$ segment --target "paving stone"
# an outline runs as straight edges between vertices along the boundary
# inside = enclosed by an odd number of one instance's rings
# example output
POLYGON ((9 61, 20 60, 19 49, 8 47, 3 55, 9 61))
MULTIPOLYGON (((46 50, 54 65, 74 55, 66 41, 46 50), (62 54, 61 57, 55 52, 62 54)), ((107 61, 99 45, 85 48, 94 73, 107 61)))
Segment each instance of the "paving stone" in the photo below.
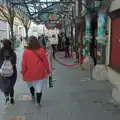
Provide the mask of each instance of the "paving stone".
POLYGON ((19 100, 32 100, 31 96, 29 95, 21 95, 19 98, 19 100))
POLYGON ((24 116, 10 116, 8 120, 26 120, 26 117, 24 116))
MULTIPOLYGON (((26 116, 26 120, 34 120, 34 113, 28 113, 26 116)), ((36 120, 37 120, 37 119, 36 118, 36 120)), ((38 120, 39 120, 39 119, 38 118, 38 120)))
POLYGON ((41 111, 41 113, 37 114, 39 113, 35 113, 33 117, 33 120, 48 120, 48 113, 46 112, 42 113, 41 111))
MULTIPOLYGON (((93 80, 91 81, 87 79, 88 75, 88 72, 86 71, 79 70, 75 67, 70 67, 72 68, 62 66, 54 61, 53 61, 55 69, 53 77, 57 79, 57 80, 58 81, 54 82, 54 87, 52 88, 47 88, 45 84, 45 87, 43 93, 43 97, 41 102, 42 106, 40 107, 36 107, 35 101, 31 101, 31 98, 26 83, 24 83, 21 76, 20 75, 20 67, 21 61, 19 60, 17 61, 18 67, 18 79, 15 88, 15 98, 16 102, 14 106, 12 106, 5 111, 4 110, 4 97, 2 93, 0 91, 0 120, 9 120, 11 116, 12 117, 24 117, 20 119, 16 118, 14 119, 17 120, 68 120, 119 120, 120 118, 120 111, 116 108, 119 108, 113 104, 109 102, 108 96, 111 96, 112 85, 108 82, 104 81, 95 81, 93 80), (86 78, 84 77, 87 76, 86 78)), ((20 49, 17 54, 19 54, 17 59, 20 59, 22 52, 20 49)))

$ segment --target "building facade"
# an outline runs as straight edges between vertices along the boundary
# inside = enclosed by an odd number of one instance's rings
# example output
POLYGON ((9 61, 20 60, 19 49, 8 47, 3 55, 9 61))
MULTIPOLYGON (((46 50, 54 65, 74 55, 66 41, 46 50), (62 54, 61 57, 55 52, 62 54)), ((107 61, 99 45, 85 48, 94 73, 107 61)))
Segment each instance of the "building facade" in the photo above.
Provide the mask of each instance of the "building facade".
POLYGON ((107 25, 108 33, 108 40, 106 52, 106 62, 108 66, 109 64, 108 71, 108 77, 109 81, 113 84, 114 88, 113 87, 112 95, 115 101, 120 104, 120 52, 119 54, 120 48, 120 2, 119 0, 116 0, 112 1, 109 11, 108 22, 108 27, 107 25))
POLYGON ((106 0, 107 1, 101 2, 101 6, 100 9, 97 10, 97 16, 95 17, 90 15, 88 11, 84 12, 85 24, 85 28, 83 40, 86 47, 85 48, 86 51, 90 53, 93 58, 94 58, 93 52, 94 52, 96 59, 96 64, 93 70, 93 78, 97 80, 109 80, 113 85, 113 87, 112 96, 115 101, 116 102, 120 104, 120 53, 119 55, 120 47, 120 1, 118 0, 114 0, 110 2, 106 0), (91 45, 93 42, 95 46, 92 47, 91 45), (94 48, 92 52, 91 50, 91 47, 94 48))
MULTIPOLYGON (((0 18, 0 39, 4 39, 5 38, 9 39, 10 37, 10 28, 8 23, 4 17, 3 17, 1 13, 0 18)), ((14 32, 14 35, 17 37, 22 37, 20 36, 25 37, 25 31, 23 26, 19 19, 16 17, 15 16, 13 28, 14 32)))

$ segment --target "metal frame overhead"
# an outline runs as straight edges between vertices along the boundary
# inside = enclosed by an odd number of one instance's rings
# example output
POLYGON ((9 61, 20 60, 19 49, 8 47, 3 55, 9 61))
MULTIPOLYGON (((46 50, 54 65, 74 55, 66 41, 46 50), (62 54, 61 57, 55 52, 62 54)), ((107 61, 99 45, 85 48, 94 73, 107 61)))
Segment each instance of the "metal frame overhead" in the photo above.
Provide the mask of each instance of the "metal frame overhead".
POLYGON ((22 12, 22 13, 26 15, 32 20, 39 24, 42 22, 43 22, 41 18, 42 15, 46 13, 52 14, 52 13, 60 16, 59 19, 61 19, 61 18, 66 16, 67 17, 70 19, 72 19, 72 9, 71 11, 72 6, 75 2, 75 0, 0 0, 0 3, 12 4, 12 6, 13 6, 18 10, 22 12))
MULTIPOLYGON (((73 12, 72 14, 73 10, 72 12, 72 6, 75 4, 76 0, 0 0, 0 3, 4 3, 5 5, 5 3, 10 4, 15 7, 18 11, 20 11, 30 19, 39 24, 42 22, 43 22, 42 19, 43 14, 47 13, 52 14, 50 13, 56 14, 60 16, 59 19, 64 18, 62 17, 66 17, 71 20, 72 20, 73 14, 72 16, 73 12)), ((87 4, 85 4, 84 5, 83 0, 78 0, 80 4, 85 6, 88 10, 89 11, 95 13, 96 10, 93 7, 92 9, 88 7, 88 4, 95 3, 93 2, 97 0, 86 0, 87 2, 87 4)), ((102 0, 98 0, 100 1, 102 0)))

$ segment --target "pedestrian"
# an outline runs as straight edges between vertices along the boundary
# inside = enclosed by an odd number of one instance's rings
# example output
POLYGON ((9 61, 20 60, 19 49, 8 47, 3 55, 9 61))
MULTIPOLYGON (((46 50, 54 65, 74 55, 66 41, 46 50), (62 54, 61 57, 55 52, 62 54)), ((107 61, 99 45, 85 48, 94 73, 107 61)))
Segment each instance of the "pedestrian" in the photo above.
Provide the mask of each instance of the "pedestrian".
POLYGON ((3 40, 1 40, 0 43, 0 48, 4 47, 3 46, 3 40))
POLYGON ((41 46, 44 50, 46 53, 46 41, 44 35, 41 36, 40 37, 39 35, 38 40, 41 46))
POLYGON ((70 57, 69 48, 70 43, 69 39, 65 34, 65 57, 70 57))
POLYGON ((31 95, 33 100, 34 100, 35 96, 35 92, 36 90, 37 106, 41 106, 40 105, 42 94, 42 92, 45 81, 47 77, 50 73, 49 65, 47 57, 44 50, 42 49, 44 48, 41 48, 39 43, 36 37, 35 36, 31 36, 29 39, 28 48, 24 50, 22 61, 22 69, 21 74, 22 72, 23 79, 27 84, 30 90, 31 95))
POLYGON ((59 52, 61 49, 61 44, 62 40, 61 42, 61 37, 58 33, 58 43, 57 48, 59 52))
POLYGON ((14 86, 16 82, 17 76, 16 61, 16 54, 13 49, 11 44, 10 40, 6 39, 4 40, 3 41, 3 46, 0 50, 0 90, 4 93, 5 97, 5 108, 7 108, 10 102, 13 105, 15 103, 14 98, 14 86))
POLYGON ((20 38, 21 45, 23 40, 22 37, 22 35, 20 38))
POLYGON ((52 37, 50 41, 51 47, 52 45, 53 55, 54 60, 55 58, 56 49, 58 42, 58 40, 55 35, 52 35, 52 37))

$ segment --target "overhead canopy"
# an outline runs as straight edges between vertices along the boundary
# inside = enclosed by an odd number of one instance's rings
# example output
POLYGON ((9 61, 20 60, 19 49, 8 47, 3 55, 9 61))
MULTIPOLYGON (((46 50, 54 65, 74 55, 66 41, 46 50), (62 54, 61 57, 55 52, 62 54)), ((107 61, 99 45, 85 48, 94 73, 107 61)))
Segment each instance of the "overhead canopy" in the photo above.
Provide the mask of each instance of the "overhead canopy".
POLYGON ((72 9, 70 8, 72 8, 72 4, 73 4, 75 0, 1 0, 5 2, 3 3, 9 2, 14 6, 29 17, 30 19, 39 24, 44 22, 48 22, 48 21, 56 23, 57 22, 58 24, 58 22, 62 17, 67 16, 70 20, 72 16, 71 17, 72 12, 71 14, 72 9))
MULTIPOLYGON (((48 24, 50 25, 48 26, 53 26, 55 25, 51 25, 49 24, 54 24, 58 25, 61 20, 61 18, 67 17, 68 19, 72 20, 73 14, 72 16, 73 12, 72 9, 75 4, 76 0, 0 0, 1 3, 6 3, 10 4, 14 7, 19 11, 26 15, 27 16, 32 20, 38 24, 44 23, 45 25, 48 24)), ((90 4, 95 2, 95 0, 87 0, 87 6, 81 1, 83 0, 79 0, 80 4, 82 4, 90 10, 89 5, 90 4)), ((99 3, 102 0, 98 0, 99 3)), ((95 5, 94 6, 95 8, 95 5)))

